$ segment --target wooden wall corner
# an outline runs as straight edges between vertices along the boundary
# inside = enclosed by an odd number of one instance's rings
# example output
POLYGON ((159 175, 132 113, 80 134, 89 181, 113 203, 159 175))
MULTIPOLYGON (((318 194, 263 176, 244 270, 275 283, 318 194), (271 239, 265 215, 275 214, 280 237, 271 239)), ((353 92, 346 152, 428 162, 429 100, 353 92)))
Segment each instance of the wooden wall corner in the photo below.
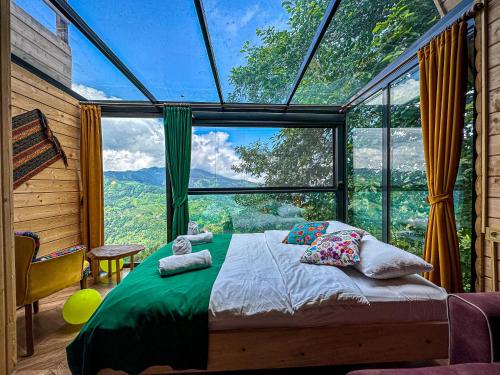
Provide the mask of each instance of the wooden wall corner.
POLYGON ((16 363, 16 319, 14 257, 13 227, 12 162, 11 120, 10 107, 11 93, 10 86, 11 59, 10 48, 10 0, 0 0, 0 136, 0 148, 1 152, 0 159, 0 374, 9 374, 14 371, 16 363))

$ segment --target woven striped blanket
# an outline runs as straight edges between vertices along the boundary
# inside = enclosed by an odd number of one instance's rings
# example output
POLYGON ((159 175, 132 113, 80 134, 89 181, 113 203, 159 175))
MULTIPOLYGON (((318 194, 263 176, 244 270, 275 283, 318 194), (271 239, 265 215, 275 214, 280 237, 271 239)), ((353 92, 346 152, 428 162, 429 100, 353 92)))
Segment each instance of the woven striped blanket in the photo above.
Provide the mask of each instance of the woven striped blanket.
POLYGON ((66 156, 59 142, 50 129, 45 115, 40 110, 36 109, 14 117, 12 121, 13 155, 13 165, 14 189, 37 174, 51 164, 62 158, 67 167, 67 161, 66 156))

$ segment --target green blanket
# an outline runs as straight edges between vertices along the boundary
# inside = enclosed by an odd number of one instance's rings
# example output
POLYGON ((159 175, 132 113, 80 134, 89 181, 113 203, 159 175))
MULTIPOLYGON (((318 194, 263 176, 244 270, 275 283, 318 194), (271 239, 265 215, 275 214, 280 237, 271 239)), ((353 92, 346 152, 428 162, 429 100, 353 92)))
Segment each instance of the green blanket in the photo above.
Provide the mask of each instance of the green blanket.
POLYGON ((175 369, 206 369, 208 357, 208 308, 212 287, 225 258, 232 235, 215 235, 212 243, 192 247, 194 252, 208 248, 212 256, 212 267, 163 278, 158 275, 158 260, 172 254, 172 243, 164 246, 145 260, 109 293, 93 316, 82 329, 77 337, 67 348, 67 357, 69 366, 73 374, 96 374, 99 369, 108 368, 125 371, 132 374, 137 373, 152 365, 168 365, 175 369))

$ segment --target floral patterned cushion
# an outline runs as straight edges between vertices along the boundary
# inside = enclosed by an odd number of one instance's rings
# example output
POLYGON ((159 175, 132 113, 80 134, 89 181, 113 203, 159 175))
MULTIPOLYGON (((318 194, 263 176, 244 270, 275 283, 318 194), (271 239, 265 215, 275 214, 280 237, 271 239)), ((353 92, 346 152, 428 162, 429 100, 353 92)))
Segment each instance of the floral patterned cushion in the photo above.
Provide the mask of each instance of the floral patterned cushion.
POLYGON ((82 249, 85 249, 85 246, 81 245, 77 245, 69 248, 54 252, 37 258, 33 260, 33 263, 39 262, 55 258, 62 256, 79 251, 82 249))
POLYGON ((31 237, 35 242, 35 248, 33 258, 34 261, 37 257, 40 246, 40 239, 37 233, 32 232, 28 231, 16 231, 15 234, 17 236, 22 236, 31 237))
POLYGON ((359 247, 363 234, 361 231, 353 230, 343 230, 327 234, 320 237, 315 240, 310 247, 306 250, 301 258, 301 262, 305 263, 325 265, 344 266, 350 266, 359 263, 360 259, 359 254, 359 247))
POLYGON ((328 222, 304 222, 304 223, 295 224, 287 236, 283 241, 283 243, 290 244, 304 245, 308 245, 312 244, 315 239, 321 236, 326 233, 326 230, 329 224, 328 222))

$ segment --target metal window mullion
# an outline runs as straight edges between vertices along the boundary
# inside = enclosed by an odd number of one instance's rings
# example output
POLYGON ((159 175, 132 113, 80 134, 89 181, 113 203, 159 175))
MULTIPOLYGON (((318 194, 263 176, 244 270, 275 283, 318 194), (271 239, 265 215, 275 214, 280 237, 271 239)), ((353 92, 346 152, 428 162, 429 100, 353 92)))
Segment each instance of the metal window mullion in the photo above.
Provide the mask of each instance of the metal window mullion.
POLYGON ((215 57, 208 28, 208 25, 204 8, 201 0, 195 0, 194 2, 204 42, 206 49, 207 54, 211 68, 221 107, 224 105, 224 99, 219 76, 215 59, 215 57))
POLYGON ((334 141, 335 148, 334 153, 335 157, 334 162, 335 183, 337 187, 336 198, 336 212, 337 220, 345 222, 346 216, 346 206, 347 208, 346 195, 345 172, 346 168, 345 164, 346 162, 345 153, 346 149, 345 128, 345 119, 344 121, 344 125, 340 126, 335 129, 335 143, 334 141))
POLYGON ((391 158, 390 147, 390 93, 389 86, 387 86, 383 91, 382 116, 382 240, 385 242, 390 242, 390 167, 391 158))
POLYGON ((240 194, 279 194, 302 193, 321 193, 336 192, 338 189, 334 186, 329 187, 259 187, 237 188, 188 188, 188 195, 207 195, 240 194))
POLYGON ((76 27, 83 35, 87 39, 136 87, 152 104, 158 101, 154 96, 136 76, 131 71, 112 50, 95 32, 71 6, 66 1, 60 0, 48 0, 59 13, 76 27))
POLYGON ((167 242, 171 242, 173 240, 172 235, 173 214, 174 210, 173 202, 172 189, 171 181, 169 177, 169 174, 167 169, 167 165, 165 165, 166 187, 166 196, 167 218, 167 242))
POLYGON ((326 32, 340 4, 341 0, 331 0, 327 9, 312 41, 302 63, 289 93, 286 100, 286 105, 289 106, 306 72, 308 67, 321 43, 326 32))

